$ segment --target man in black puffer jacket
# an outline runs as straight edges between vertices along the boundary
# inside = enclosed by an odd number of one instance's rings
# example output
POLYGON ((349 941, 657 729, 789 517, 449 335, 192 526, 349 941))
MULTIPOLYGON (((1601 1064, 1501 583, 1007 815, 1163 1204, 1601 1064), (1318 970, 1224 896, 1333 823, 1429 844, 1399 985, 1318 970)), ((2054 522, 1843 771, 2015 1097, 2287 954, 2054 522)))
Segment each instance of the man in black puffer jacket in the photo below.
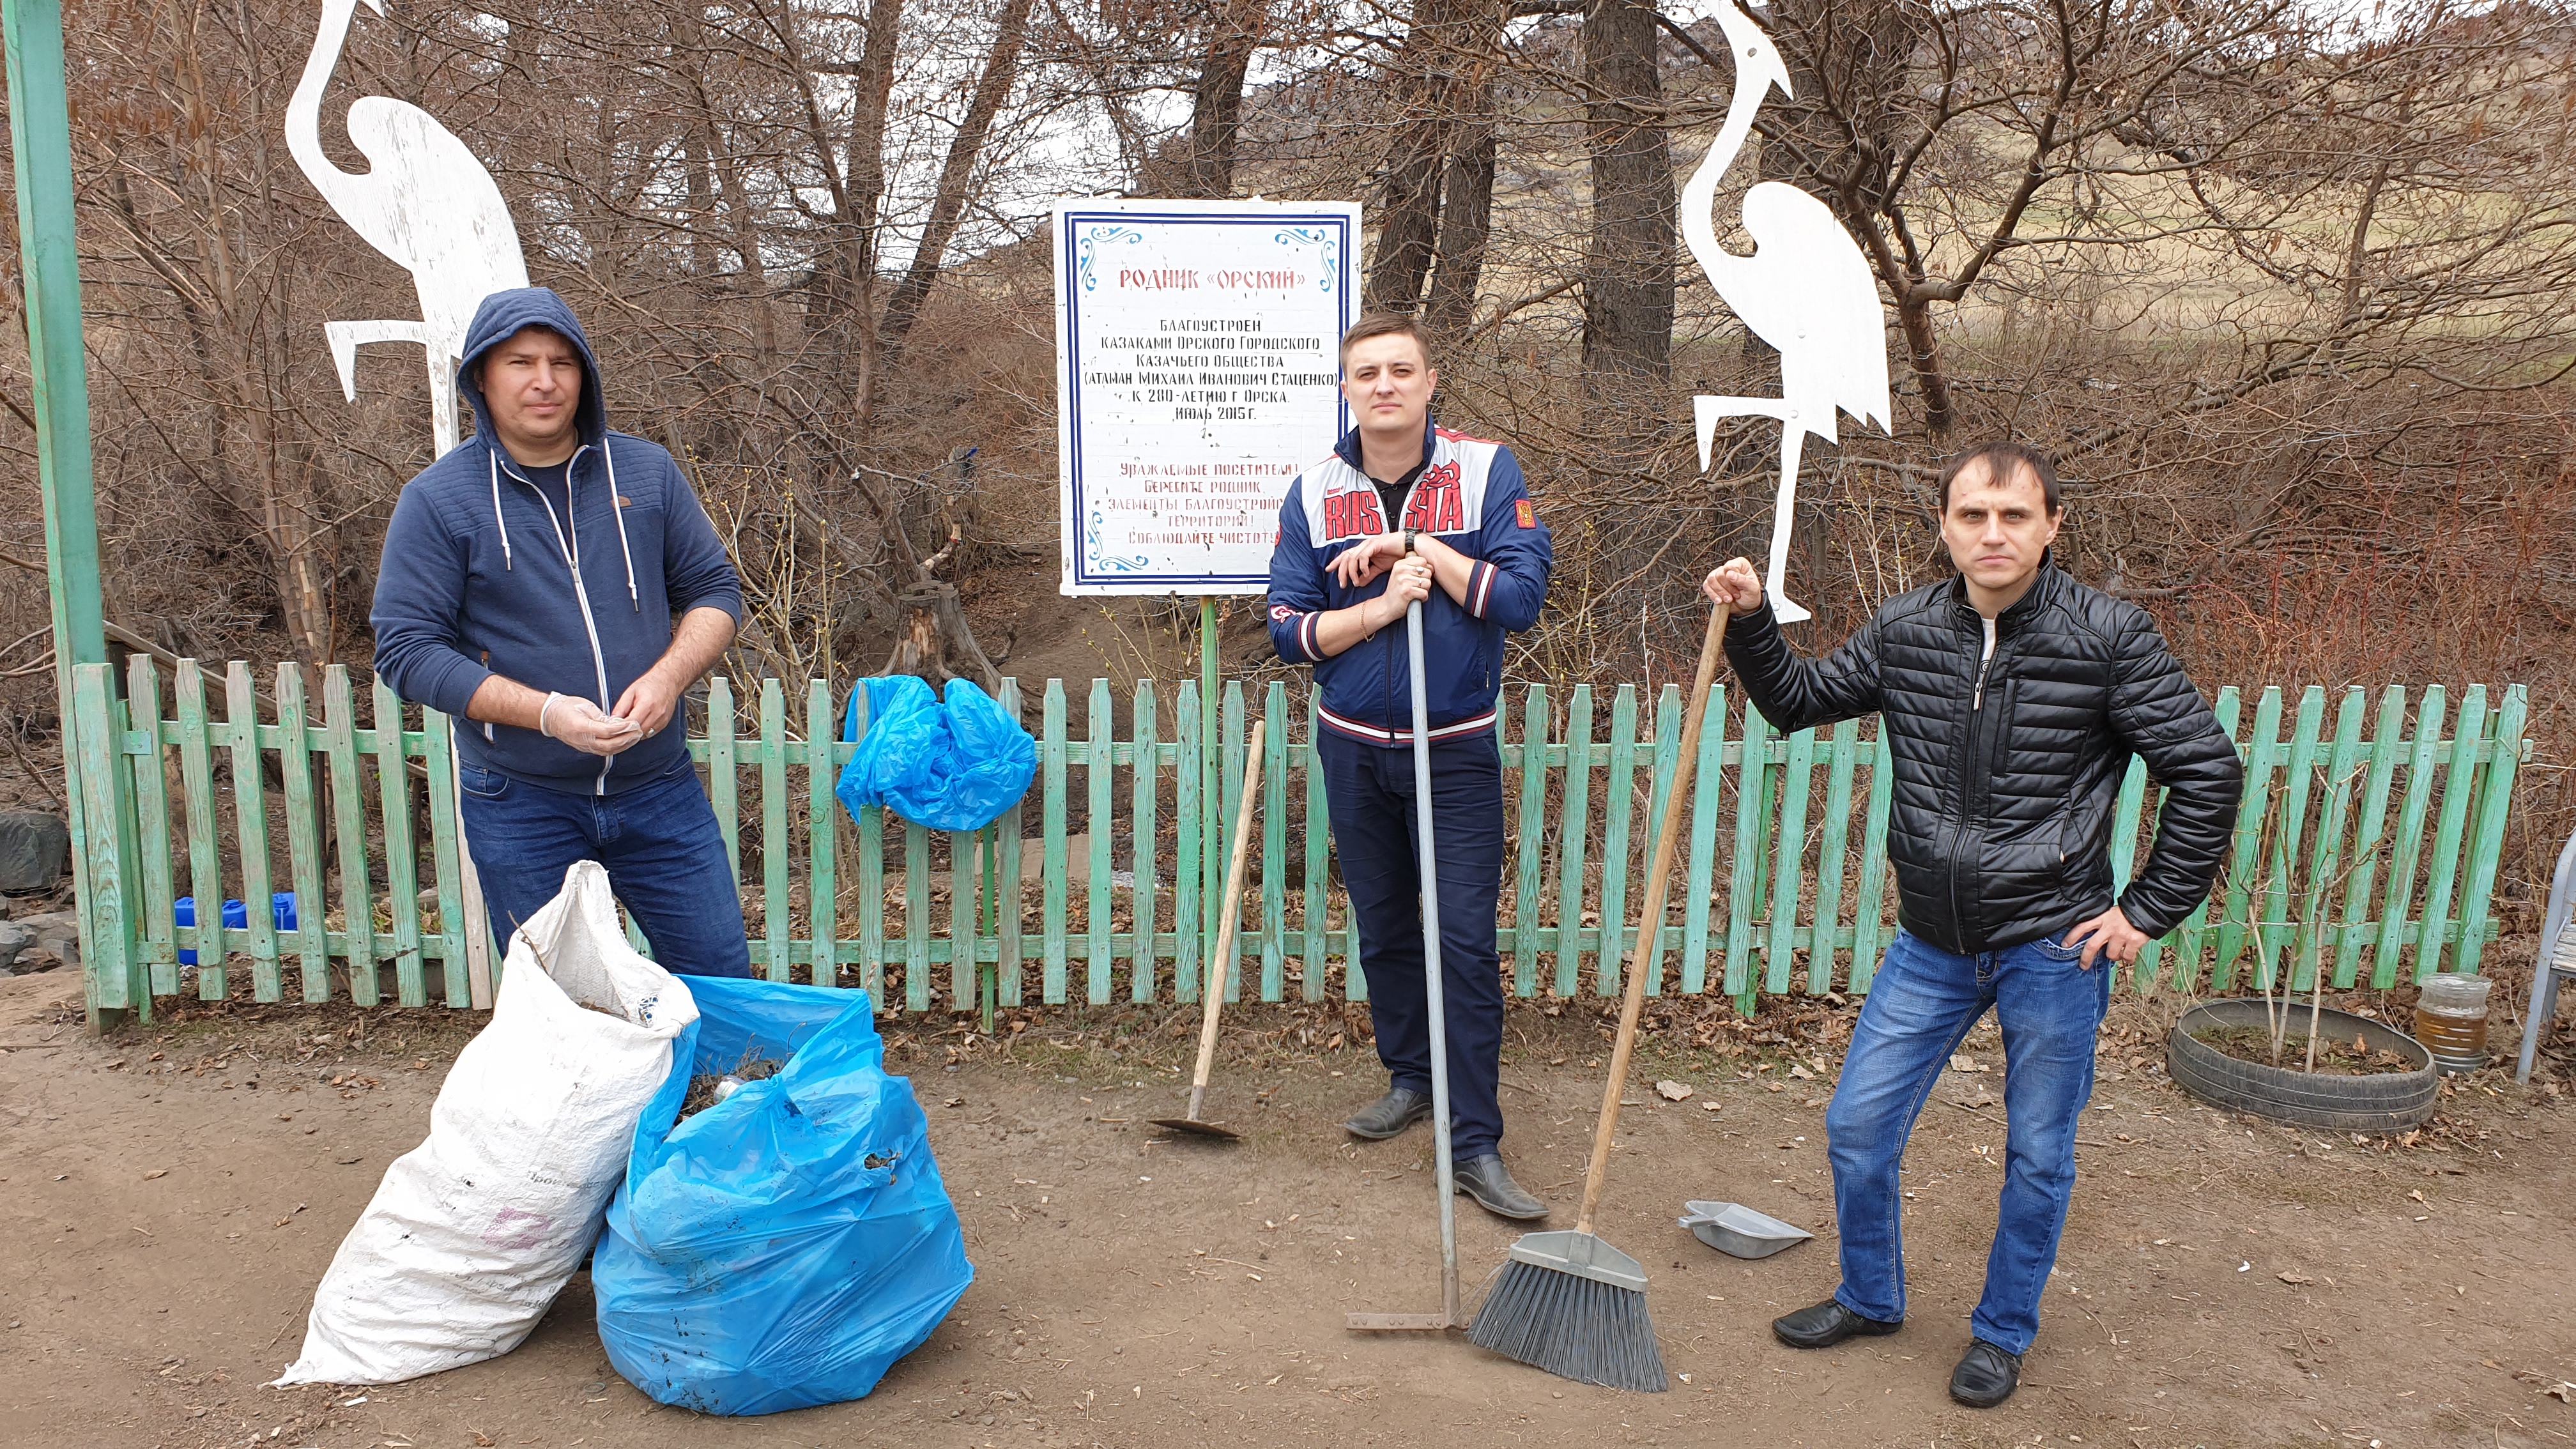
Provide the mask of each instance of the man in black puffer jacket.
POLYGON ((1775 1335, 1794 1348, 1822 1348, 1858 1334, 1893 1334, 1905 1316, 1898 1167, 1915 1118, 1952 1051, 1991 1006, 2005 1037, 2008 1140, 1999 1219, 1970 1347, 1952 1376, 1952 1396, 1977 1408, 2002 1402, 2016 1387, 2072 1195, 2076 1121, 2092 1090, 2095 1039, 2117 974, 2102 963, 2132 964, 2147 941, 2171 930, 2207 895, 2236 818, 2243 778, 2236 750, 2144 611, 2080 584, 2053 565, 2048 550, 2064 518, 2052 460, 2025 446, 1996 442, 1960 454, 1942 476, 1943 535, 1960 577, 1892 599, 1848 643, 1820 662, 1787 647, 1752 564, 1737 558, 1707 576, 1707 593, 1736 612, 1726 651, 1755 706, 1783 733, 1878 712, 1895 774, 1887 846, 1898 882, 1900 930, 1873 979, 1828 1116, 1843 1279, 1833 1298, 1775 1321, 1775 1335), (2115 798, 2133 753, 2168 791, 2148 861, 2115 900, 2108 847, 2115 798))

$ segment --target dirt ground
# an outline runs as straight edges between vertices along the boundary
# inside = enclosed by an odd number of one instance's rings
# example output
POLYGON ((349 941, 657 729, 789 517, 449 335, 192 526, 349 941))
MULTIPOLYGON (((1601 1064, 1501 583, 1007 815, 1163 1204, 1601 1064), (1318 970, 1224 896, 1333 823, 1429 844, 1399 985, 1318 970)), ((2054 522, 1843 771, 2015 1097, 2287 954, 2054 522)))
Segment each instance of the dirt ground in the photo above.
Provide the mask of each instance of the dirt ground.
MULTIPOLYGON (((944 1021, 889 1023, 895 1069, 914 1076, 978 1277, 948 1323, 865 1401, 758 1420, 709 1420, 656 1406, 613 1373, 596 1339, 588 1280, 577 1277, 526 1345, 500 1360, 388 1389, 262 1388, 296 1354, 310 1292, 389 1160, 414 1145, 470 1018, 279 1007, 84 1038, 65 975, 0 980, 0 1443, 35 1446, 956 1445, 1580 1444, 2321 1446, 2534 1445, 2576 1442, 2575 1372, 2576 1122, 2565 1097, 2486 1072, 2458 1087, 2431 1128, 2397 1141, 2302 1133, 2214 1113, 2162 1083, 2151 1035, 2121 1006, 2080 1143, 2084 1176, 2021 1394, 1997 1411, 1962 1410, 1943 1391, 1980 1285, 2001 1154, 2000 1047, 1987 1030, 1937 1089, 1907 1160, 1913 1316, 1902 1334, 1805 1355, 1775 1345, 1767 1320, 1827 1294, 1836 1278, 1822 1123, 1834 1032, 1675 1049, 1661 1033, 1632 1090, 1601 1233, 1646 1261, 1672 1392, 1630 1396, 1563 1382, 1448 1338, 1350 1335, 1343 1313, 1438 1306, 1429 1135, 1355 1145, 1336 1123, 1381 1085, 1373 1054, 1340 1014, 1272 1008, 1235 1017, 1211 1109, 1249 1130, 1232 1148, 1169 1140, 1142 1119, 1180 1111, 1190 1023, 1168 1013, 1044 1017, 998 1047, 944 1021), (1685 1198, 1737 1199, 1817 1230, 1819 1240, 1752 1264, 1715 1255, 1673 1223, 1685 1198), (1663 1100, 1658 1077, 1692 1087, 1688 1101, 1663 1100)), ((1590 1012, 1514 1008, 1505 1071, 1510 1157, 1568 1227, 1597 1096, 1604 1027, 1590 1012)), ((1459 1234, 1471 1298, 1513 1233, 1462 1203, 1459 1234)))

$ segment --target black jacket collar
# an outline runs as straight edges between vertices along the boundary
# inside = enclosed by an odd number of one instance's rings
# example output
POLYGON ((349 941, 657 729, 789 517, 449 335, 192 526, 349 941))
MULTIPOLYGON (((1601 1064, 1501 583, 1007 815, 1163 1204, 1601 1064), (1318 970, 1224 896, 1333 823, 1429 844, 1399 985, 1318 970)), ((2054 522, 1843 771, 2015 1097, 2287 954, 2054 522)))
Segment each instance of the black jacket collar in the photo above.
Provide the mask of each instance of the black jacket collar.
MULTIPOLYGON (((1997 629, 1999 637, 2015 633, 2048 607, 2067 576, 2054 564, 2053 548, 2045 551, 2031 587, 2023 596, 1998 616, 1997 629)), ((1976 617, 1976 611, 1967 598, 1964 575, 1956 575, 1952 581, 1949 593, 1956 613, 1964 619, 1976 617)))

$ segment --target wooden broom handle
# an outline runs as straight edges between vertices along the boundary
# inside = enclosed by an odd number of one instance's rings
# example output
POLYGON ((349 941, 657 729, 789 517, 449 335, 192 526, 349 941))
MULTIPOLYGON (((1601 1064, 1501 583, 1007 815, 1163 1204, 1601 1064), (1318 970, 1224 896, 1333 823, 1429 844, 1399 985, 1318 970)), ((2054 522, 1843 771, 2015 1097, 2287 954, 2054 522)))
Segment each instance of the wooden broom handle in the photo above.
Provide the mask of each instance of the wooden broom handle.
POLYGON ((1197 1122, 1211 1074, 1218 1033, 1218 1022, 1237 934, 1240 897, 1245 881, 1249 840, 1263 765, 1265 720, 1254 720, 1249 733, 1244 786, 1240 800, 1222 910, 1220 932, 1214 956, 1202 972, 1203 1021, 1187 1116, 1197 1122))
POLYGON ((1606 1181, 1606 1171, 1640 1016, 1648 971, 1660 972, 1660 939, 1669 876, 1693 778, 1707 702, 1722 650, 1729 609, 1721 604, 1713 610, 1701 651, 1664 814, 1657 837, 1641 909, 1638 939, 1628 954, 1629 968, 1602 1107, 1587 1170, 1576 1233, 1590 1234, 1606 1181))

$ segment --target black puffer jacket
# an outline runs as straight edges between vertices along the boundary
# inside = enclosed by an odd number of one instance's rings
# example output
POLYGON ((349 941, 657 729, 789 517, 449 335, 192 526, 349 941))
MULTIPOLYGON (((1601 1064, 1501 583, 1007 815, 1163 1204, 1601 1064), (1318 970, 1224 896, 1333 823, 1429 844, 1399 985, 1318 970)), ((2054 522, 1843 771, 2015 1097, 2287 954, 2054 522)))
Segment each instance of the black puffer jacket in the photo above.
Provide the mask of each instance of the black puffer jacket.
POLYGON ((1964 955, 1997 950, 2049 935, 2106 910, 2113 900, 2108 840, 2116 795, 2133 752, 2169 792, 2148 860, 2118 900, 2130 923, 2153 938, 2172 930, 2206 897, 2235 822, 2243 786, 2237 752, 2143 610, 2083 585, 2046 561, 2030 592, 1998 618, 1998 643, 1979 690, 1983 627, 1958 578, 1895 598, 1841 648, 1820 662, 1791 652, 1768 604, 1730 623, 1726 644, 1729 661, 1764 718, 1784 733, 1878 711, 1895 771, 1887 846, 1899 888, 1901 925, 1931 945, 1964 955))

